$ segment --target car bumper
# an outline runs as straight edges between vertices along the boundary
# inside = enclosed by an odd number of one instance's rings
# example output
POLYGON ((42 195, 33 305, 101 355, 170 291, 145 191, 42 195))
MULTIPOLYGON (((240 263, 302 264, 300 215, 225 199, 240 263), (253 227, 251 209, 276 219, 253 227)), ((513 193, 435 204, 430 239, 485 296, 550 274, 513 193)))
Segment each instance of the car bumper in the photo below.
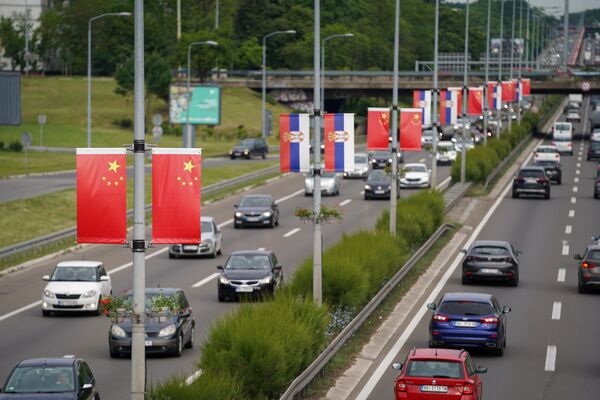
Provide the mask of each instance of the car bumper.
POLYGON ((271 224, 272 222, 272 217, 235 217, 234 220, 234 224, 237 226, 266 226, 271 224), (256 220, 253 218, 257 218, 256 220))
POLYGON ((401 179, 400 184, 399 183, 400 188, 427 188, 431 185, 430 184, 427 180, 427 182, 423 182, 417 181, 419 182, 404 181, 404 183, 401 179))
POLYGON ((550 170, 547 170, 546 173, 548 177, 551 181, 556 181, 554 182, 560 181, 562 176, 561 172, 554 171, 550 170))
POLYGON ((371 190, 365 190, 365 196, 370 198, 374 198, 389 199, 391 194, 390 190, 377 191, 371 190))
POLYGON ((80 312, 84 311, 95 312, 98 310, 98 297, 91 298, 67 300, 58 299, 54 298, 49 298, 44 296, 42 299, 42 310, 47 311, 70 312, 80 312))
MULTIPOLYGON (((336 194, 337 193, 337 189, 334 185, 333 187, 323 188, 322 186, 321 190, 321 194, 324 195, 330 195, 332 196, 336 194)), ((314 189, 305 187, 305 194, 308 195, 313 195, 314 189)))
POLYGON ((388 166, 391 166, 391 163, 387 162, 373 162, 375 163, 371 163, 372 168, 375 169, 383 169, 388 166))
POLYGON ((518 194, 527 194, 544 195, 550 190, 544 187, 513 187, 513 191, 518 194))
POLYGON ((456 159, 449 158, 443 157, 445 158, 436 158, 437 165, 438 164, 450 164, 454 162, 455 160, 456 159))
POLYGON ((259 296, 267 294, 272 294, 274 290, 274 283, 268 284, 240 285, 230 284, 225 284, 218 282, 217 287, 218 291, 221 297, 238 298, 241 296, 259 296))
POLYGON ((481 280, 487 280, 506 281, 512 279, 518 275, 518 269, 515 267, 507 267, 501 268, 480 266, 482 267, 471 267, 463 268, 463 275, 468 278, 472 279, 481 280))
MULTIPOLYGON (((166 354, 174 352, 178 349, 178 340, 176 335, 171 335, 173 336, 168 338, 150 337, 146 337, 144 341, 145 351, 148 354, 166 354)), ((131 337, 119 338, 109 335, 109 342, 110 350, 112 354, 131 355, 131 337)))
POLYGON ((169 252, 171 255, 175 255, 180 257, 185 256, 197 256, 210 254, 214 253, 216 243, 209 246, 204 244, 196 245, 192 245, 186 244, 188 245, 174 245, 170 247, 169 252))
POLYGON ((251 155, 251 153, 249 152, 243 152, 233 151, 235 152, 230 152, 230 157, 234 158, 237 157, 247 157, 251 155))
POLYGON ((346 178, 364 178, 368 176, 369 171, 368 170, 366 171, 358 171, 348 172, 344 172, 343 177, 346 178))
POLYGON ((430 332, 430 342, 436 346, 481 348, 496 348, 499 342, 500 336, 497 331, 489 330, 477 330, 455 329, 432 328, 430 332))

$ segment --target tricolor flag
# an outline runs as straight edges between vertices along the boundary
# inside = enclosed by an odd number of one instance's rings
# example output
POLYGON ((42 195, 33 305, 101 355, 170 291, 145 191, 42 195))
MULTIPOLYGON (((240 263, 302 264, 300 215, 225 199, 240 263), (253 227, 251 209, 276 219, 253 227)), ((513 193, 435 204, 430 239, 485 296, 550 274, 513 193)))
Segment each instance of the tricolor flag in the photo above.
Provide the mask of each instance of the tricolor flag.
POLYGON ((422 133, 422 112, 420 108, 400 108, 400 150, 405 151, 422 151, 422 143, 421 139, 422 133))
POLYGON ((488 108, 491 110, 501 110, 502 104, 501 87, 498 83, 494 81, 490 81, 488 84, 488 108))
POLYGON ((531 94, 530 86, 531 82, 530 79, 526 78, 528 79, 523 78, 525 79, 521 79, 522 83, 522 87, 523 91, 522 92, 522 96, 530 96, 531 94))
POLYGON ((126 150, 117 148, 77 148, 76 154, 77 230, 77 243, 122 244, 126 242, 126 150))
POLYGON ((457 96, 457 91, 451 90, 441 90, 440 97, 440 123, 443 125, 449 125, 457 123, 457 105, 458 101, 457 96))
POLYGON ((510 81, 502 81, 501 85, 502 85, 501 95, 502 99, 502 102, 513 102, 515 98, 515 86, 514 82, 510 81))
POLYGON ((469 87, 468 90, 468 101, 467 114, 472 116, 476 116, 483 115, 483 87, 469 87))
POLYGON ((462 105, 463 101, 462 99, 463 91, 461 87, 449 87, 448 89, 449 91, 453 91, 457 93, 457 116, 461 116, 462 114, 462 105))
POLYGON ((329 172, 345 172, 354 170, 354 114, 348 113, 337 113, 333 114, 325 114, 324 121, 324 139, 325 145, 324 152, 325 170, 329 172))
POLYGON ((280 170, 282 173, 287 172, 308 172, 310 161, 310 123, 309 114, 282 114, 280 117, 280 170))
POLYGON ((152 153, 152 243, 157 244, 166 244, 170 243, 183 244, 199 244, 201 240, 200 208, 201 204, 201 148, 153 148, 152 153))
POLYGON ((431 99, 432 94, 430 90, 413 90, 413 108, 422 108, 422 124, 425 126, 431 126, 431 99))
POLYGON ((387 108, 368 108, 367 139, 367 150, 389 150, 390 126, 390 110, 387 108))

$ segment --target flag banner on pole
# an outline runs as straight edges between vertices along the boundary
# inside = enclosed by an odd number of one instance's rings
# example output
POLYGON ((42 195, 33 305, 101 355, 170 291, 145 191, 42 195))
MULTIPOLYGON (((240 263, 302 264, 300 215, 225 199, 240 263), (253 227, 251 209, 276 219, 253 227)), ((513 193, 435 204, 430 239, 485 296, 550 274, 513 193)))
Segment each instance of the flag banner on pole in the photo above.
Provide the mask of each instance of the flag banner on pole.
POLYGON ((390 110, 387 108, 368 108, 367 139, 367 150, 389 150, 390 126, 390 110))
POLYGON ((422 151, 422 143, 421 139, 422 133, 422 110, 419 108, 401 108, 400 111, 400 151, 422 151))
POLYGON ((422 122, 423 126, 431 126, 431 104, 432 95, 431 90, 413 90, 413 107, 422 109, 422 122))
POLYGON ((308 172, 310 163, 310 123, 309 114, 284 114, 280 116, 280 170, 282 173, 289 172, 308 172))
POLYGON ((523 87, 522 86, 522 82, 517 79, 515 81, 514 79, 515 91, 515 97, 514 101, 517 102, 523 101, 522 100, 522 91, 523 87))
POLYGON ((495 81, 488 81, 488 102, 490 110, 500 110, 502 105, 501 92, 501 86, 495 81))
POLYGON ((457 93, 457 100, 456 105, 457 111, 457 117, 461 116, 462 114, 462 99, 463 91, 461 87, 449 87, 448 90, 452 91, 457 93))
POLYGON ((521 78, 523 91, 522 92, 522 96, 530 96, 531 94, 531 88, 530 90, 531 83, 530 79, 526 78, 528 79, 523 78, 522 80, 521 78))
POLYGON ((472 87, 468 88, 468 105, 467 114, 473 116, 478 116, 483 115, 483 87, 472 87))
POLYGON ((515 86, 514 82, 510 81, 502 81, 501 85, 502 87, 501 94, 502 102, 513 102, 515 98, 515 86))
POLYGON ((199 244, 201 240, 200 210, 201 200, 201 148, 153 148, 152 156, 152 244, 199 244))
POLYGON ((457 123, 457 91, 449 90, 440 90, 440 121, 442 125, 449 125, 457 123))
POLYGON ((77 208, 77 243, 122 244, 126 242, 126 150, 117 148, 76 148, 76 186, 77 208))
POLYGON ((348 113, 337 113, 333 114, 325 114, 324 121, 324 151, 325 171, 332 172, 345 172, 354 170, 354 114, 348 113))

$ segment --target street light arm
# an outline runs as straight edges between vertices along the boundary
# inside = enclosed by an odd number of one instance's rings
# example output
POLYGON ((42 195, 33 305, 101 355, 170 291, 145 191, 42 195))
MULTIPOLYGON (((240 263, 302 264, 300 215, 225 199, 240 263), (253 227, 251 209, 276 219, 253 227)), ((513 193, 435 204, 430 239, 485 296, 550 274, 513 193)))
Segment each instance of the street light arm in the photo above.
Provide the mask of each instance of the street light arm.
POLYGON ((89 19, 89 23, 91 26, 91 23, 95 20, 108 16, 131 16, 131 13, 129 12, 120 12, 118 13, 106 13, 96 16, 93 17, 89 19))

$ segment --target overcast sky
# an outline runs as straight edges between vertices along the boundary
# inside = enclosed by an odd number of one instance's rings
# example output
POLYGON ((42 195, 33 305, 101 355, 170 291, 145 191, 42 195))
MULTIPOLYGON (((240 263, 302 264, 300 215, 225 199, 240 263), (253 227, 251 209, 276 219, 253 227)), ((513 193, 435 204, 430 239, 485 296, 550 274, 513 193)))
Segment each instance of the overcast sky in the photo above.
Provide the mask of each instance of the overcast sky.
MULTIPOLYGON (((579 12, 586 9, 600 8, 600 2, 597 0, 569 0, 569 12, 579 12)), ((530 3, 538 7, 542 6, 547 7, 559 6, 561 11, 564 12, 565 0, 531 0, 530 3)))

